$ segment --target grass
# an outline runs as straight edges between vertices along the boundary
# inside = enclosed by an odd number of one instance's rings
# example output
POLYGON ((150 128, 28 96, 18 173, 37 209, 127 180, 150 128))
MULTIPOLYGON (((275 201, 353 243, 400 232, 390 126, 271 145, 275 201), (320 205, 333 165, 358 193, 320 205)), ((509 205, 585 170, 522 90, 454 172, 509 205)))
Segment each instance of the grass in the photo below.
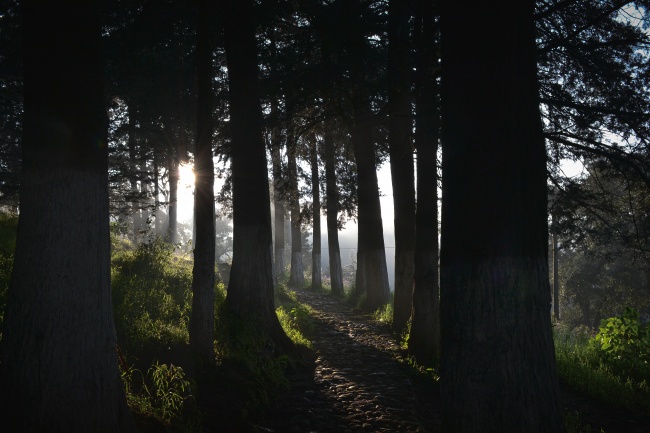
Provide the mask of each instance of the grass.
POLYGON ((650 413, 650 389, 647 378, 631 378, 615 370, 612 365, 607 364, 601 356, 588 343, 590 335, 581 330, 569 331, 559 326, 555 326, 554 333, 556 359, 558 375, 571 387, 577 391, 588 395, 614 407, 623 407, 635 411, 646 413, 650 413))

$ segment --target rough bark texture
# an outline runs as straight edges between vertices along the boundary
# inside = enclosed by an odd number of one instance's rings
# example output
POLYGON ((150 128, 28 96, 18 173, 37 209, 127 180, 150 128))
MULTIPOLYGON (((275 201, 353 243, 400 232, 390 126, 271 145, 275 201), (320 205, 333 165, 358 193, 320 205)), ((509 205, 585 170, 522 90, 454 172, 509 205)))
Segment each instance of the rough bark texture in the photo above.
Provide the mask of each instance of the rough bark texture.
POLYGON ((189 331, 190 342, 197 366, 201 369, 214 363, 214 332, 215 264, 214 174, 212 139, 213 126, 212 117, 212 54, 211 15, 207 0, 200 0, 198 4, 196 60, 197 90, 197 124, 194 165, 195 182, 194 199, 195 241, 192 289, 193 295, 189 331))
POLYGON ((326 130, 324 135, 325 155, 326 195, 327 219, 328 248, 331 290, 332 295, 338 297, 342 297, 344 293, 339 241, 338 236, 338 225, 337 221, 338 213, 338 199, 335 170, 335 150, 334 141, 331 133, 326 130))
POLYGON ((110 284, 110 260, 107 134, 107 122, 103 91, 100 28, 97 10, 92 3, 62 2, 24 2, 24 119, 20 214, 14 265, 3 329, 1 379, 0 416, 12 432, 115 432, 134 431, 134 423, 129 414, 118 366, 110 284))
POLYGON ((434 71, 435 62, 434 49, 434 21, 433 0, 418 0, 416 14, 417 41, 418 51, 416 86, 416 127, 415 140, 417 151, 417 196, 415 262, 415 271, 410 335, 408 343, 409 354, 414 357, 420 365, 433 366, 439 361, 440 351, 440 307, 438 273, 438 217, 437 168, 438 130, 439 126, 434 71))
POLYGON ((302 258, 302 248, 301 221, 299 197, 297 168, 296 155, 296 143, 292 125, 289 125, 288 130, 287 147, 288 169, 289 193, 291 227, 291 256, 289 286, 302 288, 304 284, 304 272, 302 258))
POLYGON ((321 263, 321 217, 320 194, 320 189, 318 169, 318 153, 316 137, 313 137, 313 141, 310 158, 311 166, 313 209, 313 234, 312 257, 312 279, 311 286, 312 290, 322 290, 321 263))
POLYGON ((169 159, 169 192, 168 217, 167 241, 172 245, 177 242, 177 219, 178 197, 179 167, 179 160, 175 155, 171 155, 169 159))
POLYGON ((548 267, 546 156, 537 95, 534 1, 512 0, 495 4, 476 0, 461 3, 449 0, 442 3, 442 50, 443 192, 441 264, 442 360, 441 364, 442 430, 456 433, 484 431, 551 433, 563 431, 549 310, 550 294, 548 267))
POLYGON ((255 32, 252 10, 253 4, 252 0, 223 2, 224 33, 229 79, 229 88, 232 140, 233 212, 233 259, 226 301, 228 308, 236 314, 249 321, 260 322, 263 330, 280 349, 289 349, 294 345, 284 332, 275 314, 272 266, 272 236, 266 154, 262 133, 262 120, 257 67, 255 32))
POLYGON ((559 303, 560 299, 559 282, 559 246, 558 237, 555 233, 552 235, 553 249, 553 296, 552 300, 553 304, 553 312, 555 320, 560 320, 560 307, 559 303))
POLYGON ((387 272, 378 184, 374 147, 371 137, 370 114, 366 108, 361 108, 356 118, 356 124, 352 127, 351 134, 354 155, 357 167, 358 191, 358 239, 357 272, 354 296, 361 300, 360 309, 371 312, 390 302, 390 290, 387 272))
POLYGON ((285 233, 284 229, 285 221, 285 208, 284 195, 282 189, 283 181, 282 162, 280 148, 280 144, 277 139, 278 133, 272 132, 271 154, 273 175, 274 219, 274 263, 273 275, 276 282, 283 275, 285 266, 284 262, 285 248, 285 233))
POLYGON ((135 134, 135 123, 136 113, 134 112, 130 114, 130 118, 128 126, 129 134, 128 140, 129 156, 129 170, 130 168, 129 180, 132 197, 131 203, 132 227, 131 242, 137 242, 138 237, 141 226, 140 210, 137 169, 137 152, 135 134))
POLYGON ((389 7, 389 44, 388 63, 389 85, 389 102, 390 110, 388 139, 389 143, 391 176, 393 193, 395 250, 394 313, 392 327, 398 334, 405 330, 411 313, 413 294, 415 235, 415 185, 413 151, 411 140, 412 122, 409 95, 410 91, 409 32, 408 24, 410 13, 407 2, 400 0, 391 0, 389 7))

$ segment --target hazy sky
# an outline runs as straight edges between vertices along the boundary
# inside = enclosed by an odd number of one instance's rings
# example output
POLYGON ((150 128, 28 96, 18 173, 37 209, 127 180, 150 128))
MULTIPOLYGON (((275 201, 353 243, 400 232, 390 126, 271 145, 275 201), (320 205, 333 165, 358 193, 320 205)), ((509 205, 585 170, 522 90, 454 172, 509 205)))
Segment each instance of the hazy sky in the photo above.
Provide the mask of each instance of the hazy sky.
MULTIPOLYGON (((387 265, 391 290, 394 283, 394 239, 392 189, 389 163, 385 163, 378 169, 378 181, 381 194, 380 198, 384 233, 384 240, 386 248, 387 265)), ((178 221, 191 223, 193 204, 193 175, 191 166, 180 166, 180 179, 178 189, 179 204, 178 211, 178 221)), ((341 251, 341 258, 344 265, 349 263, 356 256, 357 234, 357 224, 353 221, 349 221, 343 230, 339 232, 339 240, 341 251)), ((322 229, 321 241, 322 245, 323 267, 327 267, 328 253, 327 231, 326 224, 323 220, 321 225, 322 229)), ((571 176, 579 174, 582 169, 582 164, 573 162, 567 160, 562 166, 566 175, 571 176)), ((220 179, 216 179, 215 189, 219 190, 221 186, 220 179)))

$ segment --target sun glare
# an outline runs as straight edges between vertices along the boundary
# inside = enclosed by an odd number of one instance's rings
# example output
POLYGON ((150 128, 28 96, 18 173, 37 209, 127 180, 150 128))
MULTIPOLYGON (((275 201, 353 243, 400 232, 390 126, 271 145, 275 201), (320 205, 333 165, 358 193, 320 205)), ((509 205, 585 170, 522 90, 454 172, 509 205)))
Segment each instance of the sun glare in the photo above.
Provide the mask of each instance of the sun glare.
POLYGON ((186 188, 193 188, 195 179, 193 169, 193 164, 179 164, 179 187, 186 188))

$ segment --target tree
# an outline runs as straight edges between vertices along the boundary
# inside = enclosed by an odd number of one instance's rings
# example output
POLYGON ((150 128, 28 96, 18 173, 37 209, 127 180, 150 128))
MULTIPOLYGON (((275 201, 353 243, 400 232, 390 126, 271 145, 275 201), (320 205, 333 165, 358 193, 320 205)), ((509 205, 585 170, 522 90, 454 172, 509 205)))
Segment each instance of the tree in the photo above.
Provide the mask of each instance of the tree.
POLYGON ((323 137, 325 148, 325 204, 327 211, 327 244, 330 268, 330 282, 332 289, 332 295, 339 297, 343 297, 343 270, 341 267, 341 250, 339 246, 338 203, 338 192, 336 186, 335 157, 334 137, 329 127, 331 123, 326 126, 323 137))
POLYGON ((212 115, 212 87, 213 75, 212 70, 213 36, 210 30, 213 24, 211 10, 207 0, 200 0, 198 4, 197 19, 196 71, 197 77, 197 126, 194 163, 195 183, 194 199, 195 239, 192 291, 192 310, 189 329, 190 343, 192 347, 197 365, 201 368, 211 366, 214 362, 214 345, 215 253, 214 177, 214 169, 212 143, 213 128, 212 115))
POLYGON ((292 342, 285 334, 277 318, 274 306, 274 291, 272 267, 272 236, 266 154, 262 133, 262 119, 257 70, 255 28, 252 18, 253 0, 226 1, 222 2, 224 36, 228 71, 231 127, 232 135, 231 165, 232 171, 233 229, 233 258, 226 300, 227 307, 240 317, 260 323, 262 329, 281 350, 293 347, 292 342))
POLYGON ((312 265, 312 275, 311 290, 322 290, 321 266, 321 218, 320 189, 318 159, 318 143, 314 134, 312 137, 312 145, 310 151, 311 178, 312 188, 313 208, 312 265))
POLYGON ((13 273, 6 312, 2 345, 2 388, 7 400, 1 404, 4 422, 16 431, 95 432, 134 431, 119 373, 110 286, 110 261, 107 131, 107 122, 103 83, 103 66, 98 9, 94 3, 24 1, 23 6, 24 67, 24 123, 20 215, 13 273))
POLYGON ((395 250, 395 274, 393 330, 399 334, 406 329, 412 308, 413 292, 415 236, 415 183, 413 155, 411 103, 409 99, 410 89, 409 32, 410 3, 402 0, 391 0, 389 8, 389 41, 388 64, 389 107, 388 136, 390 152, 390 163, 393 194, 395 250))
MULTIPOLYGON (((276 281, 281 277, 284 271, 285 239, 285 217, 284 182, 283 177, 284 173, 282 165, 281 144, 277 128, 273 128, 271 132, 271 138, 270 149, 272 164, 273 186, 274 224, 274 269, 273 274, 276 281)), ((277 109, 276 104, 272 102, 272 116, 275 115, 277 109)))
POLYGON ((444 431, 463 432, 489 431, 562 432, 563 427, 549 311, 546 157, 538 99, 533 1, 513 0, 499 3, 445 1, 441 3, 441 77, 443 166, 441 264, 441 354, 442 427, 444 431))
POLYGON ((433 0, 418 0, 416 11, 416 39, 417 53, 415 140, 417 152, 417 202, 415 228, 416 234, 414 260, 414 282, 410 333, 408 343, 409 354, 414 357, 420 365, 433 365, 440 360, 440 295, 438 279, 438 198, 437 154, 439 138, 440 112, 439 86, 436 85, 436 76, 439 72, 439 66, 435 54, 436 32, 433 0))
POLYGON ((298 183, 297 149, 298 145, 294 126, 290 118, 287 128, 287 156, 288 162, 287 167, 291 229, 291 257, 289 285, 293 287, 302 288, 304 284, 304 273, 302 257, 301 217, 299 188, 298 183))

